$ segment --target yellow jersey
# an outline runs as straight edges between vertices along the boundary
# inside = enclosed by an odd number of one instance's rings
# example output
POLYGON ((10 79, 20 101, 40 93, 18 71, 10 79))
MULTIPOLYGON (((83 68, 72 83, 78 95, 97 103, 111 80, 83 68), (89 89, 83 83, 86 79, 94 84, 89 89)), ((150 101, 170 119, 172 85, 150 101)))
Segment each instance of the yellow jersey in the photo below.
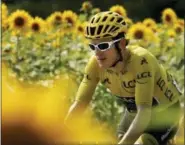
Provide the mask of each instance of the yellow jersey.
POLYGON ((149 51, 141 47, 135 46, 128 46, 127 48, 129 51, 130 56, 125 69, 124 73, 120 72, 113 67, 109 69, 104 69, 99 67, 98 63, 95 56, 91 57, 85 69, 84 77, 80 85, 77 93, 76 100, 80 100, 87 99, 92 97, 96 87, 99 82, 103 83, 110 91, 113 95, 121 97, 127 104, 132 103, 130 104, 140 105, 144 104, 151 105, 156 104, 164 109, 171 105, 175 103, 179 100, 181 93, 177 86, 176 82, 172 77, 157 60, 149 51))

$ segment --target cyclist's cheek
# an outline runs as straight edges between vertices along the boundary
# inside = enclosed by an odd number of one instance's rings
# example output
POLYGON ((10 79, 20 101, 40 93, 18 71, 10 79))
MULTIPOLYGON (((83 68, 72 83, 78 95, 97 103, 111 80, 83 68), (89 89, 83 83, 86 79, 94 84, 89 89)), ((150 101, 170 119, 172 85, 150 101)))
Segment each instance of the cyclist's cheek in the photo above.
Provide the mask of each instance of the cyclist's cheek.
POLYGON ((105 51, 101 52, 97 51, 96 53, 96 57, 100 67, 105 68, 109 68, 114 63, 117 58, 117 54, 114 48, 110 48, 112 49, 109 49, 105 51))

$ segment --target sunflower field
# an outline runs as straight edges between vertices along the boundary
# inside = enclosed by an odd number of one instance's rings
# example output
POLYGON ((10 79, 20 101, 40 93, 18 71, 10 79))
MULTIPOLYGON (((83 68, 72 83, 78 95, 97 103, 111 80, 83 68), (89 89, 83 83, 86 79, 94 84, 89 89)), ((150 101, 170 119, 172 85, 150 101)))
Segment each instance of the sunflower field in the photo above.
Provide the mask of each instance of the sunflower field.
MULTIPOLYGON (((63 143, 68 141, 85 143, 90 142, 96 144, 110 142, 115 142, 115 131, 123 109, 119 104, 115 97, 101 84, 99 84, 85 115, 72 122, 70 127, 66 127, 62 122, 69 107, 75 97, 80 81, 82 80, 84 68, 88 60, 92 53, 88 47, 88 41, 83 35, 85 25, 91 16, 101 11, 101 9, 95 7, 89 2, 84 2, 81 7, 81 12, 78 14, 70 10, 58 11, 52 13, 45 19, 38 16, 34 17, 30 15, 27 11, 20 9, 9 13, 7 5, 4 2, 1 6, 2 12, 1 17, 2 45, 1 43, 2 71, 2 133, 3 143, 7 145, 12 144, 27 144, 28 139, 30 143, 44 145, 48 142, 56 143, 63 143), (14 136, 11 141, 7 136, 14 136)), ((147 49, 155 55, 160 62, 174 76, 178 83, 180 91, 184 92, 184 19, 178 18, 175 12, 170 8, 164 9, 161 13, 161 22, 156 22, 151 18, 147 18, 140 22, 136 22, 127 16, 127 12, 123 5, 114 5, 108 10, 116 12, 125 17, 128 27, 127 38, 130 40, 129 45, 139 45, 147 49)), ((175 138, 177 144, 183 144, 184 140, 183 129, 183 125, 175 138)), ((182 106, 184 101, 182 96, 182 106)))

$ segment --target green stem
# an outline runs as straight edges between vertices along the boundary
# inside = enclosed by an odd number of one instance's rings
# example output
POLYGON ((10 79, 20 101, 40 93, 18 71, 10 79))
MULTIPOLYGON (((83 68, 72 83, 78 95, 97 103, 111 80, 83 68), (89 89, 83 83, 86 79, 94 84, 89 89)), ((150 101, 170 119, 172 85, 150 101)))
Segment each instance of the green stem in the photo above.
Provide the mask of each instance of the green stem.
POLYGON ((17 61, 19 57, 19 53, 18 48, 19 50, 19 46, 20 40, 19 42, 20 38, 19 40, 20 36, 18 33, 16 36, 17 40, 16 51, 16 61, 17 61))

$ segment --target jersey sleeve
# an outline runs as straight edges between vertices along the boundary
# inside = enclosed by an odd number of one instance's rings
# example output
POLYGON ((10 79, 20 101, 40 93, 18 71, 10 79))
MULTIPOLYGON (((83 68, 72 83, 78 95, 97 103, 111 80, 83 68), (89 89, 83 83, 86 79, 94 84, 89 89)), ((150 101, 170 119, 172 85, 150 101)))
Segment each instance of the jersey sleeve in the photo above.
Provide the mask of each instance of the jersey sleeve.
POLYGON ((98 82, 99 82, 99 67, 97 62, 95 56, 92 56, 89 61, 85 68, 84 76, 82 82, 81 82, 79 87, 77 93, 75 100, 80 101, 88 100, 92 98, 94 92, 98 82))
POLYGON ((152 106, 152 103, 154 91, 154 86, 155 70, 153 66, 154 65, 156 65, 153 63, 154 59, 152 56, 148 56, 144 55, 140 57, 139 57, 137 62, 135 64, 135 76, 136 82, 135 93, 135 97, 136 105, 143 105, 148 104, 146 105, 152 106))

